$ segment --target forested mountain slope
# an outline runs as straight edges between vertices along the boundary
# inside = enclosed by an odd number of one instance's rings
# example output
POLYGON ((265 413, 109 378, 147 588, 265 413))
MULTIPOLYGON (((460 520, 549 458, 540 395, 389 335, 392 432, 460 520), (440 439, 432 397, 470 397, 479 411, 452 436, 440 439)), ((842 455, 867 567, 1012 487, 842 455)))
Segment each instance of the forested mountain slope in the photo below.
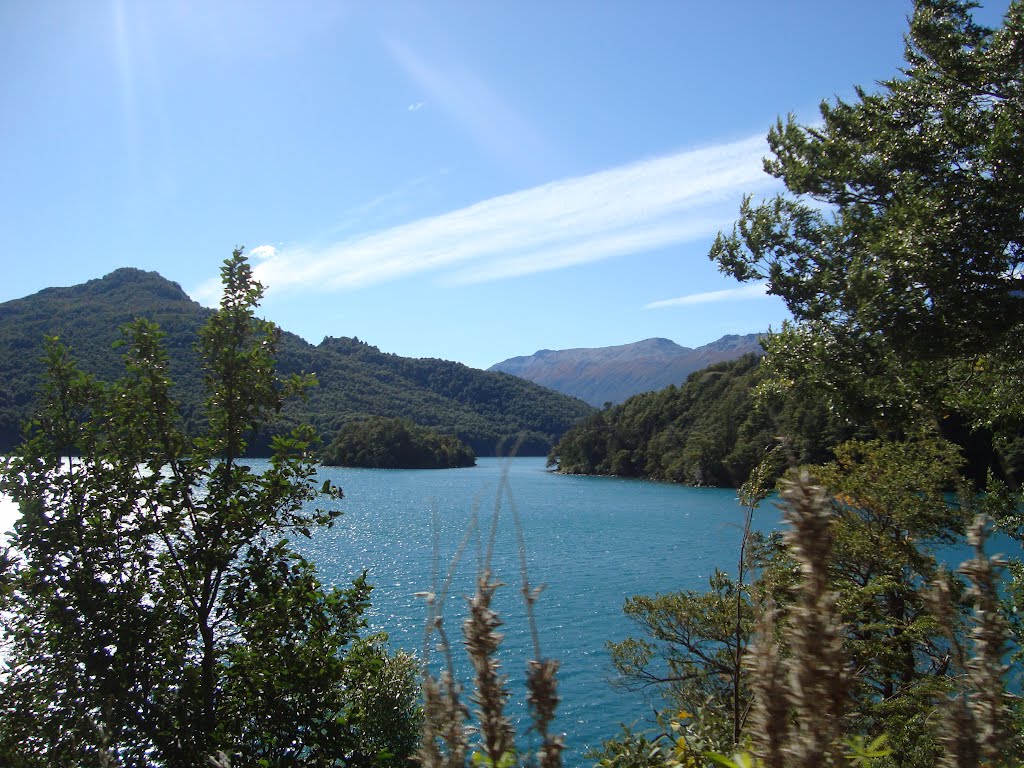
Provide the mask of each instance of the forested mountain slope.
POLYGON ((665 338, 654 338, 630 344, 606 347, 559 350, 541 350, 532 355, 512 358, 496 364, 488 370, 510 373, 581 399, 597 407, 609 402, 620 403, 633 395, 681 384, 689 374, 715 363, 736 359, 748 353, 762 354, 758 334, 726 335, 715 342, 696 348, 683 347, 665 338))
MULTIPOLYGON (((481 371, 450 361, 405 358, 385 353, 356 339, 330 338, 315 346, 290 333, 283 333, 279 364, 280 373, 316 372, 320 385, 310 391, 308 401, 290 404, 278 429, 304 421, 312 423, 327 443, 342 424, 369 416, 401 417, 460 437, 480 455, 492 454, 505 441, 510 448, 521 437, 520 453, 546 453, 562 433, 591 410, 585 403, 507 374, 481 371)), ((30 415, 42 375, 43 336, 56 335, 70 347, 84 369, 102 379, 112 379, 120 370, 120 353, 113 346, 120 338, 120 326, 138 316, 157 322, 167 335, 164 342, 170 356, 170 374, 186 425, 198 425, 203 417, 199 365, 193 346, 210 311, 190 299, 179 286, 155 273, 126 268, 78 286, 49 288, 31 296, 0 304, 0 451, 9 450, 17 441, 21 422, 30 415)))
POLYGON ((778 457, 782 467, 791 459, 800 463, 819 462, 830 459, 830 447, 855 435, 855 429, 830 416, 824 404, 811 402, 791 403, 774 415, 755 405, 755 388, 761 380, 760 357, 747 355, 738 360, 716 364, 691 374, 682 386, 672 385, 659 391, 636 395, 622 403, 594 413, 563 436, 548 458, 563 473, 640 477, 697 485, 736 486, 744 482, 766 453, 780 444, 778 435, 787 435, 787 444, 778 457))

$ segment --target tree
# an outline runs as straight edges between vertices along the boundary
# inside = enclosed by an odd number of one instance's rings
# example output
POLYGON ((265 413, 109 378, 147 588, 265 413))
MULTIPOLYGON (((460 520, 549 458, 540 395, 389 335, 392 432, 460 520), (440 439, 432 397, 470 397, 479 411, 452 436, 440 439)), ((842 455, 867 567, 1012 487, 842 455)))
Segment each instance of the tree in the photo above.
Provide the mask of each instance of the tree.
MULTIPOLYGON (((658 717, 659 725, 669 722, 676 731, 684 730, 680 721, 686 721, 686 750, 701 749, 727 750, 739 745, 753 701, 753 693, 746 674, 747 658, 754 631, 756 605, 785 593, 792 582, 792 560, 786 557, 779 533, 766 535, 752 530, 754 511, 768 493, 772 461, 765 461, 740 489, 740 499, 746 509, 735 579, 717 568, 708 581, 710 590, 703 593, 693 590, 650 596, 633 596, 627 600, 623 611, 647 636, 608 643, 612 661, 619 675, 617 684, 628 689, 642 689, 653 686, 660 690, 670 709, 658 717), (749 574, 760 573, 756 594, 752 595, 749 574)), ((621 738, 605 742, 606 756, 630 754, 647 738, 624 727, 621 738)))
POLYGON ((645 635, 609 644, 612 661, 620 677, 616 683, 628 689, 640 689, 653 685, 660 690, 672 712, 682 711, 692 718, 702 744, 726 749, 737 743, 744 716, 750 705, 751 693, 742 673, 741 660, 753 632, 753 608, 746 589, 717 568, 710 578, 708 592, 692 590, 652 596, 637 595, 627 599, 624 611, 645 635))
MULTIPOLYGON (((817 480, 827 489, 831 515, 832 550, 826 566, 829 589, 837 593, 836 616, 845 627, 843 649, 855 674, 850 682, 851 709, 849 731, 874 738, 885 734, 904 765, 934 765, 938 759, 941 719, 934 715, 938 705, 953 688, 956 677, 963 674, 947 640, 947 634, 961 635, 966 606, 957 598, 950 609, 950 627, 944 627, 932 611, 929 597, 936 583, 943 582, 938 552, 962 540, 970 516, 966 507, 951 506, 948 491, 957 485, 961 458, 955 447, 945 441, 924 437, 905 441, 853 441, 836 448, 836 461, 814 469, 817 480)), ((961 585, 954 581, 947 586, 955 598, 963 597, 961 585)))
POLYGON ((347 589, 324 587, 313 566, 290 545, 289 538, 332 523, 340 513, 337 504, 311 511, 315 495, 311 429, 301 428, 274 439, 274 457, 261 475, 242 462, 249 438, 311 381, 298 376, 282 382, 274 373, 278 329, 253 315, 262 291, 239 248, 221 269, 224 291, 220 307, 199 335, 207 391, 205 432, 190 439, 180 426, 157 326, 140 319, 125 327, 125 375, 109 385, 82 374, 56 340, 49 343, 43 404, 18 451, 2 467, 0 487, 19 503, 22 513, 13 539, 14 562, 6 569, 7 601, 3 619, 7 673, 0 683, 0 762, 16 765, 196 766, 219 751, 244 765, 378 765, 411 745, 381 740, 369 715, 381 705, 367 706, 368 694, 390 695, 399 720, 415 720, 413 671, 407 662, 389 657, 378 638, 359 638, 371 588, 361 576, 347 589), (402 683, 375 692, 375 685, 397 671, 402 683))
POLYGON ((731 234, 719 234, 710 254, 723 271, 741 280, 767 280, 768 291, 783 298, 795 320, 767 342, 769 364, 785 383, 825 391, 844 412, 895 426, 959 412, 978 424, 995 424, 1022 417, 1021 385, 1024 380, 1024 135, 1024 2, 1012 0, 1002 28, 989 30, 971 20, 972 3, 961 0, 917 0, 906 42, 906 65, 900 76, 881 83, 877 94, 857 88, 855 101, 822 102, 820 125, 802 126, 791 116, 768 132, 771 157, 765 161, 766 171, 784 182, 788 192, 758 205, 746 198, 731 234))
POLYGON ((955 486, 960 453, 975 462, 969 475, 983 489, 992 460, 992 433, 1003 433, 1003 446, 1011 448, 1022 424, 1024 297, 1024 146, 1024 3, 1012 1, 1000 29, 987 29, 973 22, 972 3, 959 0, 917 0, 906 41, 906 67, 872 94, 857 88, 855 101, 822 102, 820 125, 800 126, 792 116, 770 130, 766 171, 783 181, 788 192, 756 205, 747 197, 732 232, 719 235, 709 255, 723 271, 741 280, 766 280, 769 292, 784 298, 794 320, 766 341, 769 388, 791 397, 825 396, 842 419, 875 426, 886 440, 851 444, 837 451, 836 461, 816 471, 832 495, 835 544, 828 575, 847 627, 846 649, 858 672, 852 687, 855 731, 889 734, 904 764, 933 764, 938 756, 935 709, 951 686, 952 662, 944 631, 926 608, 925 591, 937 576, 934 545, 961 537, 965 520, 944 494, 955 486), (930 437, 937 432, 959 444, 959 452, 930 437))
MULTIPOLYGON (((781 587, 793 569, 782 556, 763 572, 770 580, 760 591, 782 597, 782 624, 770 628, 775 609, 758 611, 778 642, 781 655, 753 653, 757 670, 755 736, 766 736, 770 719, 781 733, 791 726, 820 742, 820 734, 890 737, 893 765, 935 765, 940 758, 943 701, 956 687, 955 677, 984 664, 956 659, 963 637, 964 604, 954 602, 941 621, 927 607, 926 593, 936 583, 955 596, 959 585, 939 576, 936 548, 962 538, 965 510, 975 506, 1013 508, 1016 501, 1003 488, 978 500, 968 494, 952 506, 946 492, 957 485, 962 453, 935 436, 936 427, 966 444, 992 428, 1016 437, 1024 414, 1019 394, 1024 384, 1024 254, 1021 243, 1024 232, 1024 2, 1013 0, 1000 30, 985 29, 971 20, 972 3, 956 0, 917 0, 907 40, 907 65, 901 76, 882 83, 877 94, 858 89, 856 102, 822 103, 820 126, 801 126, 791 117, 771 130, 766 170, 784 182, 788 192, 757 206, 747 197, 732 233, 719 235, 710 253, 723 271, 741 280, 766 280, 769 292, 784 298, 795 320, 766 340, 767 394, 812 401, 827 396, 836 414, 854 424, 871 424, 885 439, 839 445, 834 462, 814 469, 827 489, 802 481, 806 527, 787 534, 787 550, 820 599, 802 603, 781 587), (839 638, 853 671, 814 679, 815 654, 839 638), (773 701, 760 688, 788 680, 773 701), (825 723, 815 705, 839 704, 825 723), (838 619, 826 634, 819 616, 824 612, 838 619), (837 683, 829 695, 824 679, 837 683)), ((711 594, 706 603, 719 614, 716 624, 681 604, 670 620, 719 646, 724 608, 711 594)), ((1001 644, 991 640, 994 673, 969 698, 993 700, 992 712, 1004 708, 1000 675, 1001 644)), ((759 744, 758 755, 767 765, 822 764, 823 746, 835 751, 836 743, 816 745, 814 762, 759 744)), ((668 653, 693 660, 694 641, 680 630, 668 653)), ((977 618, 997 624, 993 597, 977 618)))
MULTIPOLYGON (((844 689, 847 713, 842 724, 845 735, 886 736, 903 766, 935 766, 941 751, 942 720, 937 711, 966 669, 948 642, 950 634, 962 640, 966 607, 959 582, 942 580, 938 550, 962 539, 967 512, 950 507, 947 491, 956 481, 960 458, 954 447, 942 440, 918 438, 906 441, 852 441, 836 447, 836 461, 812 469, 822 483, 820 516, 829 532, 828 557, 820 557, 822 588, 835 597, 830 606, 844 659, 853 673, 844 689), (944 625, 931 611, 928 597, 935 583, 942 581, 952 594, 949 623, 944 625)), ((673 719, 690 746, 729 752, 762 724, 750 721, 756 676, 751 650, 757 618, 780 611, 775 628, 776 643, 797 668, 803 662, 791 639, 809 616, 806 608, 795 610, 803 564, 791 541, 782 542, 776 533, 769 537, 745 536, 737 579, 717 570, 709 581, 710 590, 630 597, 624 609, 643 634, 610 645, 612 660, 626 687, 660 689, 668 705, 661 720, 673 719), (756 572, 756 583, 745 584, 745 571, 756 572)))

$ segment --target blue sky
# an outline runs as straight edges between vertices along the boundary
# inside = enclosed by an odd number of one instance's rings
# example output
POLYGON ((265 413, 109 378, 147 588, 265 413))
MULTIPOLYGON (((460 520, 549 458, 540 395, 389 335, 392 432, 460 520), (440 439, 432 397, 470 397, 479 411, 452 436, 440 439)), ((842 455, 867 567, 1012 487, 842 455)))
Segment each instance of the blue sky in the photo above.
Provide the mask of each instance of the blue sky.
MULTIPOLYGON (((766 130, 780 114, 815 120, 818 103, 897 73, 910 1, 720 0, 429 2, 259 2, 0 0, 0 234, 3 239, 0 302, 51 286, 81 283, 126 265, 160 272, 205 304, 215 304, 217 268, 235 245, 246 245, 267 292, 264 315, 315 344, 325 336, 357 336, 391 353, 449 359, 480 367, 540 349, 607 346, 661 335, 687 346, 779 325, 786 313, 778 300, 720 275, 706 255, 717 231, 731 227, 743 194, 768 195, 777 189, 760 168, 766 130)), ((988 2, 977 18, 996 25, 1006 2, 988 2)))

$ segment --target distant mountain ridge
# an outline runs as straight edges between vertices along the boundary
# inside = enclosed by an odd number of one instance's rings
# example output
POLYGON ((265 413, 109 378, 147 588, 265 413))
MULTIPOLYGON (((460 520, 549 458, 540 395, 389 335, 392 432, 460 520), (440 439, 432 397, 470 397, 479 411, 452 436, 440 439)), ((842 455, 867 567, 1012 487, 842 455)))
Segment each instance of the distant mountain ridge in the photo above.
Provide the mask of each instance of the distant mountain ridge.
MULTIPOLYGON (((357 339, 328 337, 316 346, 293 334, 282 332, 277 366, 282 374, 315 372, 320 385, 309 391, 307 400, 290 402, 276 431, 283 431, 300 422, 310 422, 327 445, 343 424, 371 416, 402 417, 445 434, 455 434, 480 455, 490 455, 503 446, 508 451, 518 443, 520 454, 545 454, 568 428, 592 410, 585 403, 511 375, 473 369, 459 363, 432 359, 413 359, 385 353, 357 339)), ((104 277, 71 287, 45 289, 33 295, 0 304, 0 454, 17 443, 21 425, 31 414, 43 378, 43 336, 59 336, 85 371, 107 382, 122 373, 121 352, 112 346, 121 338, 120 327, 139 316, 160 324, 169 358, 169 372, 186 429, 199 426, 204 421, 202 373, 195 347, 199 330, 213 311, 192 300, 177 284, 156 273, 123 267, 104 277)), ((264 452, 271 436, 265 433, 255 444, 256 451, 264 452)))
POLYGON ((689 374, 715 363, 735 360, 746 354, 762 355, 759 334, 725 335, 716 341, 696 348, 683 347, 668 339, 653 338, 624 345, 595 348, 581 348, 562 350, 540 350, 532 355, 512 358, 493 365, 488 370, 508 373, 578 398, 599 408, 607 401, 617 405, 635 394, 663 389, 671 384, 680 385, 689 374))

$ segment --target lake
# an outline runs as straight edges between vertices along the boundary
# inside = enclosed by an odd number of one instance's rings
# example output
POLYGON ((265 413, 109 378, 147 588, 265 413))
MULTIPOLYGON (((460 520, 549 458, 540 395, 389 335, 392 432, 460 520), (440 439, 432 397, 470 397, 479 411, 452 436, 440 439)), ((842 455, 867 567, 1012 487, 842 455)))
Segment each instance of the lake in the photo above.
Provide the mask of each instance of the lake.
MULTIPOLYGON (((345 499, 337 503, 346 513, 332 529, 319 532, 301 547, 317 563, 326 582, 343 584, 365 570, 374 588, 371 627, 389 632, 391 644, 423 655, 426 606, 414 593, 432 590, 436 529, 443 575, 476 514, 487 538, 503 471, 521 521, 531 585, 546 584, 536 609, 542 653, 560 661, 559 687, 562 700, 555 726, 566 733, 566 766, 582 765, 585 751, 618 732, 618 724, 646 720, 657 701, 647 701, 642 694, 614 690, 608 682, 612 672, 605 642, 624 639, 632 630, 621 609, 626 596, 704 587, 715 567, 734 571, 741 534, 742 513, 733 490, 692 488, 644 481, 556 475, 546 471, 543 457, 481 458, 475 468, 452 470, 373 470, 322 468, 318 482, 328 479, 344 488, 345 499)), ((522 702, 522 676, 532 648, 521 599, 519 554, 508 496, 503 497, 494 552, 494 571, 506 585, 495 597, 507 637, 501 658, 517 703, 522 702)), ((477 538, 470 537, 445 610, 445 625, 453 645, 458 643, 466 596, 472 592, 477 565, 477 538)), ((455 649, 465 683, 471 676, 459 642, 455 649)), ((761 513, 770 527, 778 517, 770 504, 761 513)), ((525 713, 521 705, 513 710, 525 728, 525 713)))
MULTIPOLYGON (((296 544, 317 563, 325 583, 344 585, 365 570, 374 588, 369 619, 372 629, 388 632, 392 646, 423 655, 426 606, 416 593, 431 590, 435 566, 444 574, 473 520, 478 518, 486 540, 504 472, 521 524, 531 585, 546 584, 536 610, 543 656, 560 660, 559 689, 562 700, 554 726, 566 734, 565 766, 589 765, 583 754, 618 732, 619 723, 644 725, 659 701, 612 688, 608 680, 613 675, 605 642, 624 639, 633 629, 620 610, 628 595, 703 588, 716 566, 732 573, 737 560, 743 510, 737 504, 734 490, 692 488, 646 481, 557 475, 546 471, 543 457, 507 459, 481 458, 475 468, 452 470, 373 470, 321 468, 318 483, 328 479, 344 489, 345 499, 332 502, 345 512, 334 527, 296 544)), ((502 663, 513 693, 512 713, 524 730, 527 725, 523 703, 523 671, 533 649, 521 599, 519 552, 509 497, 503 494, 494 552, 494 572, 505 584, 494 601, 506 624, 502 663)), ((460 644, 465 595, 472 593, 478 560, 478 538, 471 536, 455 575, 444 616, 464 684, 472 678, 460 644)), ((755 516, 755 526, 768 530, 777 524, 778 512, 769 502, 755 516)), ((0 540, 17 514, 10 500, 0 497, 0 540)), ((955 567, 970 554, 962 544, 939 554, 955 567)), ((999 535, 989 551, 1019 553, 1019 545, 999 535)), ((267 463, 256 459, 252 463, 257 470, 267 463)), ((521 746, 533 747, 533 741, 520 739, 521 746)))

